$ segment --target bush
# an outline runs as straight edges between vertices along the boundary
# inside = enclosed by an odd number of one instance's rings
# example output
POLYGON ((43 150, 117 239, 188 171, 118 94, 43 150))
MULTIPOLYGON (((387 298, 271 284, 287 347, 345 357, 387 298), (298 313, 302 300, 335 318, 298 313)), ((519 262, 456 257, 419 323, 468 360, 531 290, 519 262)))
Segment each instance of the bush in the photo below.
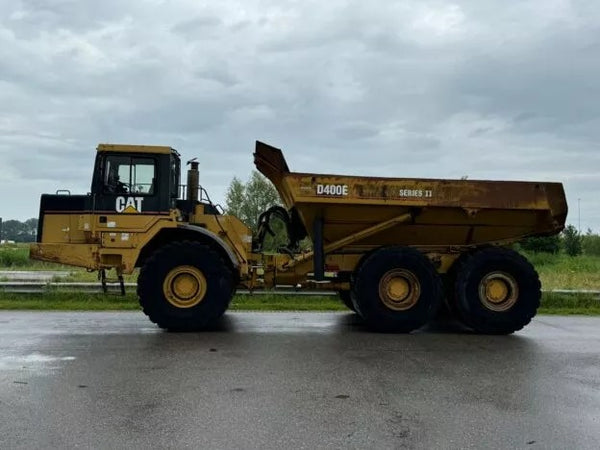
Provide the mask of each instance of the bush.
POLYGON ((581 236, 577 230, 573 225, 569 225, 562 231, 563 237, 563 244, 566 254, 570 256, 576 256, 582 254, 582 240, 581 236))
POLYGON ((600 236, 591 233, 589 229, 585 236, 582 237, 582 244, 583 252, 587 255, 596 256, 600 256, 600 236))
POLYGON ((519 243, 523 250, 530 252, 538 252, 556 254, 560 251, 560 237, 557 235, 553 236, 543 237, 533 237, 525 239, 519 243))
POLYGON ((22 267, 30 265, 31 263, 29 259, 29 251, 27 247, 21 247, 9 246, 5 247, 3 245, 0 249, 0 267, 7 268, 22 267))
POLYGON ((554 255, 549 253, 539 252, 540 253, 532 252, 523 252, 525 256, 533 266, 537 268, 543 266, 554 265, 558 262, 558 257, 554 255))

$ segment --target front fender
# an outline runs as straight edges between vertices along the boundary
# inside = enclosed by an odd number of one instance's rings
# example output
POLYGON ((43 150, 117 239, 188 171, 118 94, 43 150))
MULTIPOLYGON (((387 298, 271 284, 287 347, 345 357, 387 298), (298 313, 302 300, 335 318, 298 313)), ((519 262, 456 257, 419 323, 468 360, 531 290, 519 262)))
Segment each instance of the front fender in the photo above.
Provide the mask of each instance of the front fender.
POLYGON ((198 226, 187 224, 179 224, 178 228, 184 229, 188 231, 192 231, 196 233, 199 233, 215 242, 216 244, 220 246, 229 259, 234 268, 238 269, 240 266, 240 262, 237 256, 233 251, 230 246, 225 243, 219 236, 212 232, 204 228, 198 226))

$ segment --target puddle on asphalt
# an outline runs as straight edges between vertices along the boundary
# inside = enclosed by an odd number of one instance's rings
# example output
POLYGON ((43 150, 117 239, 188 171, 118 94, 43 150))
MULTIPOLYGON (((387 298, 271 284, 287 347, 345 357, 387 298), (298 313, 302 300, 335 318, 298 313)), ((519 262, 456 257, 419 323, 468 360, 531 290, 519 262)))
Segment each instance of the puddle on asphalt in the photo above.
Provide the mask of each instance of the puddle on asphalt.
POLYGON ((44 370, 59 368, 56 363, 67 361, 73 361, 77 358, 73 356, 55 356, 39 353, 32 353, 27 355, 0 355, 0 370, 12 370, 19 369, 37 370, 35 369, 44 370))

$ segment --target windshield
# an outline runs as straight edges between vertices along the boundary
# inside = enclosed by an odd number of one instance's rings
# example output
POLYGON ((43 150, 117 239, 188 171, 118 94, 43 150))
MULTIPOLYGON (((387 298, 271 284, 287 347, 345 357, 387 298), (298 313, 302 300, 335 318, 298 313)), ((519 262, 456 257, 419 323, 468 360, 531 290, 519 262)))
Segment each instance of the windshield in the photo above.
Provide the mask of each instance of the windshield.
POLYGON ((149 157, 138 157, 114 155, 110 155, 106 159, 104 167, 103 182, 104 192, 109 193, 122 194, 153 195, 155 190, 156 170, 156 164, 154 159, 149 157))

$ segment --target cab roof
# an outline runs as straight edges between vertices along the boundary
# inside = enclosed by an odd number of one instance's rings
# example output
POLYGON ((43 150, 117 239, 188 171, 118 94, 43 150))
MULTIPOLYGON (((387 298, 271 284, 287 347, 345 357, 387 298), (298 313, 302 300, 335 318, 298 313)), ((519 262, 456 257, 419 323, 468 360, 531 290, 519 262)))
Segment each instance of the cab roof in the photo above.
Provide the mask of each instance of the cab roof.
POLYGON ((165 154, 178 153, 173 148, 166 146, 133 145, 115 144, 99 144, 97 148, 97 152, 114 152, 137 153, 144 153, 165 154))

